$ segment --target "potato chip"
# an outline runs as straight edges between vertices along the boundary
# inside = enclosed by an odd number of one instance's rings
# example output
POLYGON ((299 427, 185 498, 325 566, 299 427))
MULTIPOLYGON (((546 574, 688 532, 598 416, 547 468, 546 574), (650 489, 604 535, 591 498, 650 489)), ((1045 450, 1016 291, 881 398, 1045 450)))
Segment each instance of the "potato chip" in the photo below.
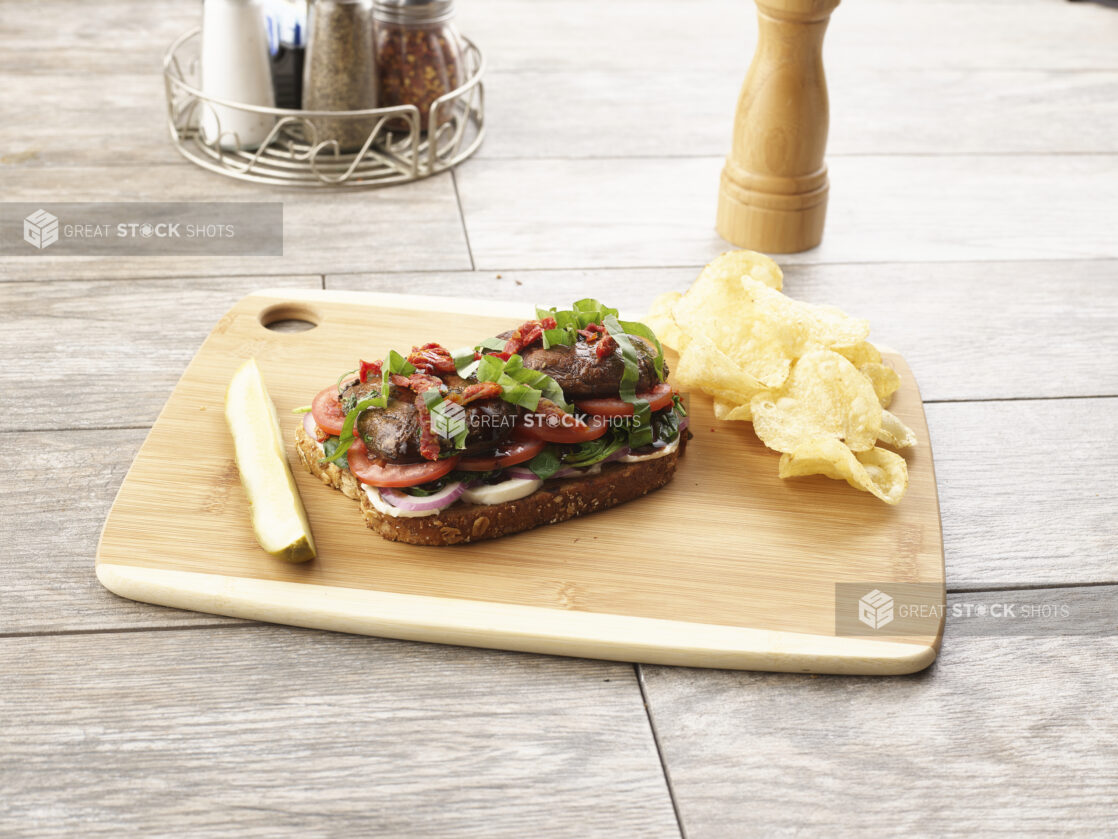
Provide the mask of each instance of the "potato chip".
POLYGON ((886 409, 901 382, 896 372, 883 362, 880 351, 868 340, 869 322, 851 317, 835 307, 814 305, 782 295, 782 272, 773 260, 756 252, 742 250, 722 254, 705 267, 686 294, 668 293, 657 298, 646 320, 665 344, 681 352, 673 377, 679 386, 702 391, 713 397, 715 418, 726 421, 752 421, 758 437, 769 447, 782 452, 780 477, 817 473, 843 479, 893 505, 907 489, 907 466, 901 457, 875 444, 901 448, 915 445, 915 433, 886 409))
POLYGON ((775 261, 763 254, 748 250, 737 250, 723 253, 710 262, 703 270, 699 276, 721 276, 735 281, 744 276, 749 276, 771 288, 778 290, 782 289, 782 271, 775 261))
POLYGON ((794 451, 782 454, 779 467, 780 478, 788 478, 819 474, 835 479, 844 479, 852 486, 870 492, 887 504, 894 505, 902 499, 908 485, 907 463, 900 455, 877 447, 856 454, 836 439, 819 439, 804 443, 794 451))
POLYGON ((854 344, 842 345, 832 347, 835 351, 840 353, 856 366, 860 368, 868 364, 882 364, 882 357, 875 345, 868 341, 863 340, 854 344))
POLYGON ((769 387, 778 387, 787 377, 793 360, 808 339, 807 326, 799 321, 773 316, 761 310, 768 295, 783 298, 780 293, 750 278, 734 278, 719 274, 703 272, 690 290, 674 305, 672 312, 679 327, 692 339, 702 335, 745 373, 769 387))
MULTIPOLYGON (((868 320, 851 317, 837 307, 811 304, 781 295, 781 302, 788 313, 802 318, 807 322, 810 334, 810 340, 816 344, 841 352, 846 349, 852 352, 859 351, 877 353, 876 349, 865 340, 871 330, 868 320)), ((878 353, 877 360, 881 360, 878 353)))
POLYGON ((858 365, 858 369, 869 379, 883 408, 888 407, 892 400, 893 395, 900 387, 900 377, 892 368, 880 363, 870 363, 858 365))
POLYGON ((737 404, 748 403, 753 396, 765 390, 765 386, 742 371, 705 337, 699 336, 691 339, 681 354, 673 375, 676 383, 686 389, 698 389, 718 399, 737 404))
POLYGON ((643 322, 656 334, 662 345, 668 346, 678 351, 683 349, 687 342, 687 336, 681 331, 672 314, 672 309, 676 303, 683 295, 679 292, 672 291, 658 296, 653 302, 648 314, 644 317, 643 322))
POLYGON ((716 398, 713 403, 715 417, 720 420, 729 421, 752 421, 752 412, 750 403, 746 402, 741 404, 736 404, 716 398))
POLYGON ((878 441, 897 449, 913 447, 917 441, 915 432, 889 411, 883 409, 882 416, 882 425, 878 435, 878 441))
POLYGON ((806 442, 823 438, 843 441, 852 451, 865 451, 874 447, 881 429, 883 410, 869 380, 841 355, 829 350, 812 350, 796 361, 785 385, 781 388, 760 393, 750 401, 755 433, 768 447, 780 452, 792 452, 806 442))

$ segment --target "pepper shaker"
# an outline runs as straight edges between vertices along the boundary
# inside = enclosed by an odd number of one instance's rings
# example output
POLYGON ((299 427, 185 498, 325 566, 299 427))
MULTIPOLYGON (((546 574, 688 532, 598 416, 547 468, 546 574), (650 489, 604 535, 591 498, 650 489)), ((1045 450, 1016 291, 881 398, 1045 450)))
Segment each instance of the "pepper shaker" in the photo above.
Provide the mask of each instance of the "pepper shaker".
POLYGON ((822 61, 822 42, 829 19, 840 0, 756 0, 759 22, 758 44, 740 95, 735 118, 732 149, 722 173, 718 200, 717 233, 736 246, 773 253, 799 252, 819 245, 823 233, 829 185, 824 157, 828 133, 829 107, 822 61))
MULTIPOLYGON (((375 41, 373 13, 373 0, 312 0, 308 18, 308 33, 305 62, 302 104, 305 111, 349 111, 377 108, 375 41)), ((312 117, 310 121, 316 130, 317 143, 336 139, 342 151, 357 151, 363 146, 376 124, 376 117, 352 117, 338 118, 312 117)))

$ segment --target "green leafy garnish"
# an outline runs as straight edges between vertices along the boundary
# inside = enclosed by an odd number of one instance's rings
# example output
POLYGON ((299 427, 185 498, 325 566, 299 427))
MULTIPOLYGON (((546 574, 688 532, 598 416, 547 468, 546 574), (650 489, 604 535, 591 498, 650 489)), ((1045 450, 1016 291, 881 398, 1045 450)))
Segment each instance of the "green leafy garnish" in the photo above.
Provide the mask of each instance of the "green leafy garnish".
POLYGON ((637 397, 635 388, 639 378, 639 355, 615 316, 607 315, 602 321, 608 332, 618 344, 622 354, 624 368, 619 390, 619 397, 633 406, 634 413, 630 429, 629 444, 631 448, 636 449, 648 445, 652 442, 651 411, 648 401, 637 397))
POLYGON ((584 468, 592 466, 605 460, 627 444, 629 433, 625 426, 611 426, 609 432, 601 437, 581 444, 549 445, 527 463, 528 468, 540 478, 545 480, 551 477, 565 467, 584 468))
POLYGON ((610 432, 594 440, 571 446, 561 456, 564 465, 578 468, 589 467, 604 460, 626 444, 629 435, 625 428, 611 425, 610 432))
POLYGON ((557 449, 553 446, 546 446, 527 463, 527 467, 541 479, 545 480, 549 478, 563 467, 557 449))
POLYGON ((384 407, 377 402, 382 397, 378 395, 361 401, 347 414, 340 434, 338 447, 332 454, 325 458, 324 462, 335 462, 349 450, 355 439, 353 432, 354 425, 362 412, 371 407, 384 407))
POLYGON ((344 469, 348 468, 348 460, 344 453, 335 458, 335 454, 340 444, 339 437, 329 437, 323 443, 324 453, 327 459, 326 462, 333 462, 339 467, 344 469))
POLYGON ((340 396, 342 389, 342 383, 347 377, 352 375, 358 372, 357 369, 354 369, 341 374, 338 378, 336 382, 336 387, 340 396))
POLYGON ((308 413, 312 411, 312 406, 304 406, 293 409, 292 414, 304 414, 308 413))
POLYGON ((323 460, 326 462, 335 462, 347 452, 354 442, 353 428, 361 413, 370 408, 387 408, 390 392, 390 375, 397 374, 408 376, 415 372, 415 367, 395 350, 390 350, 383 363, 381 385, 377 394, 357 402, 347 413, 339 438, 339 443, 336 450, 323 460))
POLYGON ((664 363, 664 355, 662 345, 652 330, 643 323, 634 321, 618 321, 620 326, 626 334, 639 336, 650 341, 656 349, 657 354, 654 360, 654 365, 659 381, 664 381, 663 367, 664 363))
POLYGON ((541 398, 546 398, 558 405, 564 410, 569 412, 571 408, 566 402, 564 393, 556 381, 542 372, 525 368, 519 355, 514 354, 506 362, 494 355, 484 355, 477 369, 478 382, 494 382, 502 386, 502 399, 531 411, 535 411, 541 398))

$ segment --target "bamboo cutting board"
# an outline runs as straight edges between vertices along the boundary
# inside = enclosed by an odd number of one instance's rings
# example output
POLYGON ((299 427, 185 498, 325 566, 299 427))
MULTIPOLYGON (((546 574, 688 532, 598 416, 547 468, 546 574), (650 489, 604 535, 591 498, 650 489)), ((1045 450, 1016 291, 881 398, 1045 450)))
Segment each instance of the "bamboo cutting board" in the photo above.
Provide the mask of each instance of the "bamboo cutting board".
POLYGON ((840 482, 820 477, 780 481, 777 456, 757 440, 748 424, 716 421, 708 398, 696 393, 690 400, 692 438, 672 484, 642 499, 572 521, 474 545, 421 547, 385 541, 364 526, 358 505, 304 471, 292 449, 299 418, 291 412, 363 357, 369 359, 434 339, 452 348, 475 342, 533 316, 532 307, 443 298, 285 289, 262 291, 240 300, 218 323, 180 380, 125 479, 102 532, 97 558, 97 577, 109 590, 136 600, 231 616, 387 637, 558 654, 692 666, 808 672, 891 674, 918 671, 934 661, 942 629, 942 616, 903 636, 836 634, 835 586, 840 583, 927 583, 942 596, 944 576, 941 529, 931 452, 919 391, 902 358, 888 356, 904 381, 891 409, 916 431, 920 444, 907 454, 911 483, 905 500, 893 508, 840 482), (272 559, 255 544, 223 414, 224 390, 238 365, 255 356, 280 415, 292 464, 320 552, 316 561, 294 567, 272 559), (311 321, 317 327, 298 333, 270 331, 264 324, 292 317, 311 321))

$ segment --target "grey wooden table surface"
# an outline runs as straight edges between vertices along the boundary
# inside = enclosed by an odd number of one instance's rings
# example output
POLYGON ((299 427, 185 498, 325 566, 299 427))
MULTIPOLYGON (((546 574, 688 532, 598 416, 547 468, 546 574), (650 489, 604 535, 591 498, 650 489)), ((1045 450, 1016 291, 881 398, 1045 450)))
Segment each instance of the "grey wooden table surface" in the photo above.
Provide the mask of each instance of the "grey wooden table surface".
MULTIPOLYGON (((122 477, 171 388, 214 321, 240 296, 260 286, 393 290, 533 301, 593 294, 638 310, 664 289, 682 288, 724 244, 713 233, 714 194, 737 93, 756 34, 747 0, 462 0, 461 25, 488 53, 489 138, 456 175, 377 192, 323 194, 250 187, 203 172, 180 160, 165 136, 159 57, 172 38, 197 22, 196 2, 45 0, 0 9, 0 194, 5 201, 283 200, 286 244, 283 258, 9 258, 0 263, 0 545, 0 836, 683 836, 1055 834, 1113 836, 1118 830, 1118 641, 1112 636, 976 637, 947 626, 940 660, 918 676, 886 679, 794 676, 652 667, 424 645, 263 625, 123 601, 100 588, 92 574, 97 535, 122 477)), ((824 245, 785 259, 787 293, 870 317, 876 337, 906 354, 924 394, 939 478, 950 602, 984 590, 1118 595, 1118 9, 1053 0, 848 0, 834 14, 825 52, 832 99, 832 199, 824 245)))

